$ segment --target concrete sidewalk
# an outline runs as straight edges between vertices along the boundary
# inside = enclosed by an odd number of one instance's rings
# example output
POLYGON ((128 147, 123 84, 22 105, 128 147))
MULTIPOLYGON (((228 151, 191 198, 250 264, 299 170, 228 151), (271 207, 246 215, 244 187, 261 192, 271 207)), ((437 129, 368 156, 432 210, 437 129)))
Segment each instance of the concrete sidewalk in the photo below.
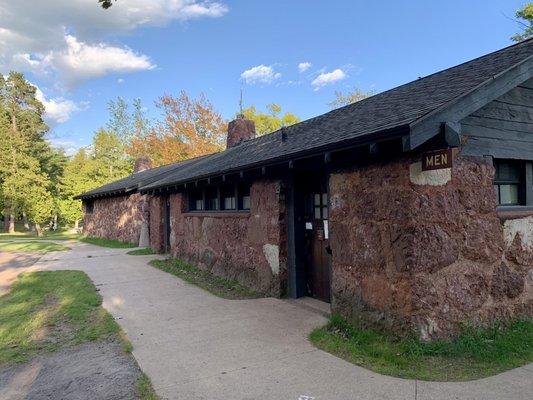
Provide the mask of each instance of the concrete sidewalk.
POLYGON ((149 375, 158 394, 164 399, 204 399, 215 400, 266 399, 270 400, 399 399, 530 399, 533 392, 533 364, 489 378, 466 383, 438 383, 399 379, 380 375, 351 364, 313 347, 306 338, 312 329, 327 322, 324 316, 297 302, 276 299, 226 300, 214 296, 169 274, 148 266, 147 262, 155 256, 129 256, 124 254, 131 249, 106 249, 79 242, 70 252, 46 254, 31 269, 77 269, 85 271, 99 289, 104 299, 104 306, 115 318, 129 337, 134 347, 133 353, 143 371, 149 375))

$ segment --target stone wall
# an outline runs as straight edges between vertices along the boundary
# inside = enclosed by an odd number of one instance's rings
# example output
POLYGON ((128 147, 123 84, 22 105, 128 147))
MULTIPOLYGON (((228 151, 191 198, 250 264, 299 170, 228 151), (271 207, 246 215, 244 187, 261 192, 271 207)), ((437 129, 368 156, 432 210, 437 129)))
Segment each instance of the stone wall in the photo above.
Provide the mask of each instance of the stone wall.
POLYGON ((98 237, 118 240, 131 243, 138 244, 142 225, 145 217, 143 210, 143 205, 145 200, 144 196, 136 193, 128 196, 121 196, 98 199, 93 200, 93 212, 87 214, 84 206, 84 221, 83 230, 85 235, 93 237, 98 237))
POLYGON ((164 252, 164 220, 165 216, 164 211, 164 204, 165 198, 160 196, 151 196, 148 201, 149 205, 149 227, 150 247, 155 251, 160 252, 164 252))
POLYGON ((185 195, 175 194, 171 196, 171 237, 170 242, 172 255, 224 277, 237 280, 246 286, 254 289, 261 293, 279 297, 285 293, 287 277, 286 262, 286 231, 284 202, 280 196, 281 187, 279 181, 262 180, 251 184, 251 208, 249 213, 186 213, 185 195))
POLYGON ((502 222, 497 215, 493 183, 494 168, 482 158, 470 158, 457 155, 452 170, 422 172, 416 159, 403 159, 385 164, 334 173, 330 176, 332 271, 332 310, 359 323, 387 328, 404 333, 414 331, 423 339, 448 336, 457 332, 460 321, 483 325, 495 319, 504 319, 520 316, 533 316, 533 218, 502 222))

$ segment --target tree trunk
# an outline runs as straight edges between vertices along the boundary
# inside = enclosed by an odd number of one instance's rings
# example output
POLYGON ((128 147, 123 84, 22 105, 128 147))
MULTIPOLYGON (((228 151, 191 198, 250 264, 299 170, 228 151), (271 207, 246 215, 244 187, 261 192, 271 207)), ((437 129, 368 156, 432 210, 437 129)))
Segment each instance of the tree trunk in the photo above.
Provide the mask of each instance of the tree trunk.
POLYGON ((56 213, 53 218, 53 224, 52 228, 55 232, 57 230, 58 226, 58 217, 56 213))
POLYGON ((35 224, 35 229, 38 237, 42 237, 43 236, 43 232, 41 227, 40 224, 36 223, 35 224))
POLYGON ((15 219, 14 212, 11 210, 5 210, 6 213, 4 221, 4 230, 8 233, 15 233, 15 219))
POLYGON ((79 221, 80 220, 76 219, 74 225, 74 229, 77 231, 79 228, 79 221))
POLYGON ((24 228, 26 231, 30 231, 30 229, 29 222, 27 217, 26 212, 23 212, 22 215, 24 228))

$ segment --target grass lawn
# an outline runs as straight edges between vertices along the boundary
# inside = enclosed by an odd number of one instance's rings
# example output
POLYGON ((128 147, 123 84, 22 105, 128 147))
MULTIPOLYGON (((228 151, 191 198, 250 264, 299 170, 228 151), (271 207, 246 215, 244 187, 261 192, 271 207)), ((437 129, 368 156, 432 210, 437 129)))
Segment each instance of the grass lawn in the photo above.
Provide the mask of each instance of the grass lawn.
POLYGON ((0 251, 13 252, 24 252, 45 253, 55 251, 63 251, 70 250, 70 248, 61 244, 57 244, 52 242, 38 241, 25 241, 21 242, 0 242, 0 251))
POLYGON ((120 332, 120 328, 111 316, 101 306, 102 299, 86 274, 79 271, 44 271, 21 274, 8 293, 0 297, 0 364, 25 361, 40 351, 51 351, 68 344, 76 344, 109 337, 120 332))
POLYGON ((150 248, 140 248, 142 249, 138 249, 127 252, 128 255, 135 255, 133 256, 142 255, 150 255, 157 254, 150 248))
POLYGON ((138 395, 141 400, 155 400, 159 399, 153 388, 150 380, 148 376, 143 373, 137 382, 136 386, 136 390, 138 395))
POLYGON ((9 239, 17 239, 40 240, 72 240, 79 239, 82 235, 75 233, 71 233, 66 230, 60 230, 56 231, 44 231, 44 235, 42 237, 38 237, 35 232, 15 232, 14 234, 4 233, 0 233, 0 240, 9 239))
POLYGON ((415 339, 405 339, 393 338, 375 331, 358 329, 338 316, 332 316, 330 322, 324 327, 316 329, 310 334, 310 340, 317 347, 355 364, 362 366, 382 374, 422 380, 447 381, 460 381, 476 379, 493 375, 528 363, 533 361, 533 320, 515 322, 507 325, 499 324, 488 329, 480 330, 466 329, 459 337, 452 341, 437 341, 425 343, 415 339))
POLYGON ((230 299, 240 299, 255 298, 262 297, 258 293, 242 285, 237 280, 231 280, 219 277, 209 272, 188 264, 180 260, 174 259, 168 259, 166 260, 154 260, 150 261, 150 265, 181 278, 185 281, 196 285, 219 297, 230 299))
POLYGON ((137 245, 130 243, 109 239, 93 237, 81 237, 80 241, 91 244, 103 247, 114 248, 133 248, 137 247, 137 245))

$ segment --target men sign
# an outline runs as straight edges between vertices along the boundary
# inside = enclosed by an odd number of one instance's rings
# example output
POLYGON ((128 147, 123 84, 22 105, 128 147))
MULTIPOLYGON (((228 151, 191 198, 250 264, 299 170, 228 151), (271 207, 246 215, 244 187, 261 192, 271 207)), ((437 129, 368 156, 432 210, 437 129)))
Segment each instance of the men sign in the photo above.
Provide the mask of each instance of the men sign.
POLYGON ((453 148, 441 150, 424 153, 422 157, 422 171, 435 170, 442 169, 451 168, 453 164, 453 148))

